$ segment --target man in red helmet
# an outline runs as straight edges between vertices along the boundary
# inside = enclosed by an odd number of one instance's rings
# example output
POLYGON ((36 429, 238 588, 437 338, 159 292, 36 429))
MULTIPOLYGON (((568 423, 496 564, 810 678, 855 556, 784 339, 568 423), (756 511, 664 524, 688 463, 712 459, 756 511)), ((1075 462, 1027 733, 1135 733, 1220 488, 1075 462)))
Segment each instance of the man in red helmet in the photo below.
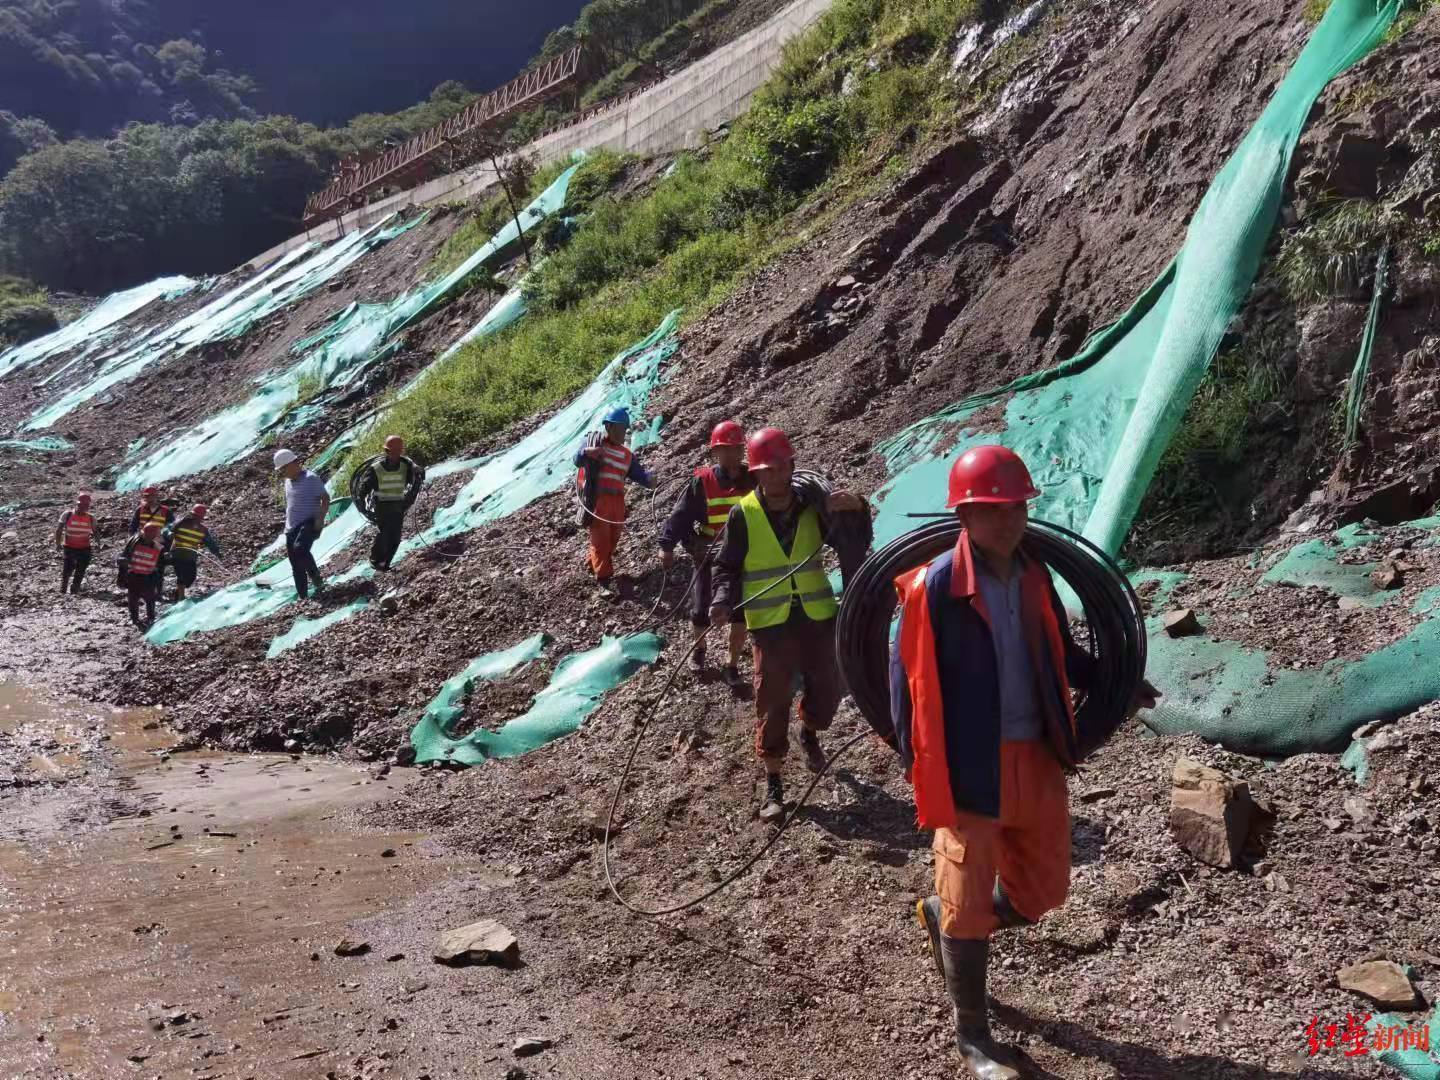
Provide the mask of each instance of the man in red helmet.
POLYGON ((840 556, 843 581, 863 562, 864 548, 837 542, 838 529, 831 526, 831 515, 869 511, 864 499, 840 490, 831 495, 826 506, 807 505, 793 489, 794 452, 784 431, 767 427, 751 436, 747 445, 748 466, 758 485, 730 510, 715 571, 715 593, 711 609, 712 625, 728 627, 737 608, 741 610, 753 642, 755 703, 757 717, 756 750, 768 774, 766 796, 760 812, 761 820, 774 821, 784 813, 782 770, 788 747, 789 716, 798 675, 803 687, 798 713, 802 727, 800 741, 809 769, 819 772, 826 762, 817 734, 829 727, 844 693, 835 658, 835 618, 839 608, 823 565, 823 547, 830 544, 840 556))
POLYGON ((121 560, 131 622, 144 632, 155 619, 155 607, 161 572, 161 525, 152 522, 142 526, 139 533, 131 537, 123 549, 121 560), (143 623, 139 617, 139 604, 143 600, 146 606, 146 618, 143 623))
MULTIPOLYGON (((696 640, 689 658, 690 669, 698 675, 705 667, 705 638, 711 624, 712 570, 717 539, 732 509, 756 485, 745 465, 745 437, 742 427, 731 419, 715 425, 708 444, 715 464, 698 468, 663 526, 659 542, 662 565, 667 573, 673 568, 675 546, 682 545, 690 552, 696 564, 690 596, 692 623, 696 640)), ((738 667, 746 635, 743 611, 733 610, 729 627, 728 662, 720 671, 727 685, 735 689, 743 685, 738 667)))
POLYGON ((165 562, 173 567, 176 579, 175 602, 183 601, 188 588, 193 585, 197 577, 200 552, 202 546, 211 551, 218 559, 221 555, 220 547, 207 523, 208 506, 197 502, 188 514, 182 517, 162 533, 163 546, 166 552, 165 562))
POLYGON ((404 453, 405 445, 401 436, 391 435, 384 440, 384 454, 368 461, 363 468, 358 496, 363 500, 373 492, 373 506, 376 517, 377 535, 372 545, 370 560, 373 567, 380 572, 388 571, 402 539, 405 515, 418 497, 424 478, 424 470, 404 453))
MULTIPOLYGON (((914 788, 920 826, 934 830, 936 895, 919 902, 916 910, 953 1003, 957 1045, 970 1071, 981 1080, 1008 1080, 1018 1076, 990 1036, 986 999, 989 935, 997 929, 1034 922, 1064 901, 1069 887, 1071 838, 1066 779, 1080 758, 1070 687, 1086 687, 1095 661, 1071 639, 1066 614, 1044 565, 1026 556, 1021 544, 1028 522, 1028 501, 1039 495, 1022 460, 1004 446, 980 446, 965 452, 950 470, 948 503, 965 526, 954 549, 896 580, 902 615, 891 658, 892 713, 898 745, 914 788)), ((1153 707, 1157 693, 1145 683, 1136 707, 1153 707)))
POLYGON ((162 530, 170 524, 173 516, 170 506, 160 503, 158 489, 151 485, 141 490, 141 502, 132 516, 129 530, 132 536, 139 535, 146 524, 157 524, 162 530))
POLYGON ((56 543, 63 553, 61 593, 79 594, 84 576, 92 557, 92 539, 95 523, 91 511, 91 496, 87 493, 79 493, 74 508, 62 514, 56 532, 56 543))

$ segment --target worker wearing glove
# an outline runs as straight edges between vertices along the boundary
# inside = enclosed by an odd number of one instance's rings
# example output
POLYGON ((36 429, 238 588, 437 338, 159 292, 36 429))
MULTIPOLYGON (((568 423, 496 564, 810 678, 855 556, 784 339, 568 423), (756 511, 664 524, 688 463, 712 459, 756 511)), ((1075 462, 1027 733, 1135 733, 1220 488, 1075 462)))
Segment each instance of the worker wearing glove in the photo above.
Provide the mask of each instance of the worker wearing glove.
POLYGON ((143 632, 153 624, 161 573, 161 526, 154 521, 142 526, 139 534, 131 537, 123 549, 121 563, 124 569, 124 583, 127 590, 127 604, 131 622, 143 632), (142 622, 139 616, 139 604, 143 600, 146 607, 146 619, 142 622))
MULTIPOLYGON (((891 658, 891 702, 898 747, 914 788, 919 825, 934 830, 936 895, 919 902, 916 910, 953 1003, 958 1047, 967 1066, 979 1080, 1009 1080, 1019 1075, 990 1036, 986 999, 989 936, 996 929, 1032 923, 1064 901, 1069 886, 1071 837, 1066 778, 1080 757, 1070 689, 1087 687, 1096 663, 1070 636, 1067 617, 1044 565, 1026 557, 1020 546, 1028 521, 1028 501, 1039 495, 1021 458, 1003 446, 981 446, 964 453, 950 470, 948 504, 965 526, 954 549, 895 580, 902 615, 891 658)), ((1146 682, 1136 706, 1154 707, 1156 692, 1146 682)))
POLYGON ((424 469, 404 454, 405 444, 399 435, 391 435, 384 440, 384 454, 366 463, 363 468, 358 495, 362 499, 372 493, 377 530, 370 557, 372 566, 378 571, 388 571, 402 538, 405 516, 419 494, 425 476, 424 469))
POLYGON ((56 543, 63 553, 61 593, 71 592, 78 595, 87 568, 92 558, 92 538, 94 530, 94 519, 90 512, 91 496, 87 493, 80 493, 77 497, 75 506, 61 515, 55 536, 56 543))
MULTIPOLYGON (((673 568, 676 545, 684 546, 697 561, 689 598, 695 638, 689 661, 691 670, 698 675, 705 667, 705 638, 711 624, 712 568, 717 538, 732 509, 756 485, 745 465, 745 437, 742 427, 731 419, 715 425, 708 442, 715 464, 698 468, 663 526, 659 542, 662 565, 667 573, 673 568)), ((728 662, 721 673, 726 684, 735 689, 743 685, 738 667, 746 636, 743 611, 732 610, 728 644, 728 662)))
MULTIPOLYGON (((834 492, 825 508, 804 504, 792 489, 794 452, 784 431, 766 427, 750 437, 747 446, 748 467, 758 485, 730 511, 714 573, 715 593, 711 609, 712 625, 728 628, 736 608, 741 610, 753 644, 757 756, 762 760, 767 776, 766 796, 760 811, 761 820, 774 821, 784 813, 782 770, 788 750, 788 730, 797 674, 803 686, 798 715, 802 726, 800 741, 809 770, 821 772, 826 762, 817 734, 829 728, 844 692, 835 657, 835 620, 839 606, 823 566, 823 546, 837 546, 824 515, 842 512, 869 512, 865 501, 850 493, 834 492)), ((843 581, 863 563, 864 553, 841 544, 838 548, 843 581)))
POLYGON ((626 517, 625 484, 627 480, 648 488, 655 488, 656 480, 638 461, 625 443, 631 423, 627 408, 619 407, 610 410, 604 417, 604 433, 593 432, 573 458, 578 468, 577 485, 583 507, 581 518, 589 527, 588 563, 602 589, 608 593, 614 570, 613 558, 621 538, 626 517))
POLYGON ((201 546, 205 547, 218 558, 221 554, 219 545, 206 522, 208 506, 197 502, 189 514, 182 517, 161 534, 167 562, 174 568, 176 580, 175 601, 182 601, 188 588, 196 582, 201 546))
POLYGON ((323 590, 323 580, 311 551, 312 546, 323 530, 331 499, 323 480, 316 474, 302 467, 298 456, 290 449, 280 449, 273 456, 275 471, 284 479, 286 501, 285 538, 287 556, 290 562, 297 595, 303 601, 309 596, 309 582, 313 582, 315 595, 320 596, 323 590))

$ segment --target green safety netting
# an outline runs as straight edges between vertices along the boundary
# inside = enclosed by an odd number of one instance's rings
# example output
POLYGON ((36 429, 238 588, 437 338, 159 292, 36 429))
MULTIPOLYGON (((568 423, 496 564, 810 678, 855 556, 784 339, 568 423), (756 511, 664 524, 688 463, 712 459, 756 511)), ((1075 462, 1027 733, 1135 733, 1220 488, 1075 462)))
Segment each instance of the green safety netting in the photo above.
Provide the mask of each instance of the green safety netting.
POLYGON ((1349 381, 1345 402, 1345 444, 1348 449, 1358 440, 1360 417, 1383 298, 1388 276, 1389 248, 1388 243, 1378 256, 1372 288, 1372 296, 1361 342, 1349 381))
MULTIPOLYGON (((1212 183, 1189 226, 1184 245, 1173 261, 1116 323, 1093 337, 1076 357, 1048 370, 974 397, 906 429, 880 446, 893 477, 881 491, 875 542, 881 544, 913 527, 904 514, 940 507, 949 465, 965 446, 1000 441, 1027 460, 1044 495, 1035 504, 1035 516, 1076 529, 1113 554, 1118 550, 1154 472, 1222 338, 1253 282, 1276 218, 1293 149, 1313 103, 1328 82, 1373 49, 1400 10, 1399 0, 1334 0, 1260 117, 1212 183), (965 431, 965 423, 979 408, 1005 401, 1005 430, 999 434, 965 431)), ((1424 623, 1407 638, 1360 661, 1304 671, 1271 670, 1263 651, 1201 637, 1169 639, 1152 619, 1149 676, 1166 694, 1150 721, 1159 731, 1191 731, 1235 749, 1266 755, 1342 747, 1350 731, 1369 720, 1395 717, 1440 694, 1440 680, 1415 672, 1440 635, 1440 624, 1424 623)), ((1302 544, 1271 571, 1271 583, 1314 584, 1368 598, 1363 571, 1338 565, 1328 544, 1302 544)), ((1364 542, 1353 532, 1337 542, 1364 542)))
POLYGON ((35 452, 55 452, 70 449, 72 445, 66 440, 57 436, 45 436, 29 439, 0 439, 0 449, 10 449, 35 452))
POLYGON ((323 409, 321 404, 299 400, 306 387, 313 397, 341 392, 399 347, 399 333, 450 296, 472 272, 502 255, 543 220, 563 208, 577 164, 566 171, 520 214, 519 227, 513 220, 458 267, 438 281, 381 304, 351 304, 318 333, 295 344, 293 351, 303 357, 289 369, 268 376, 248 401, 224 410, 123 468, 116 482, 118 490, 128 490, 228 464, 253 451, 265 432, 301 427, 323 409))
MULTIPOLYGON (((427 471, 431 479, 474 468, 475 474, 450 505, 437 511, 430 529, 403 542, 395 558, 396 563, 422 547, 491 523, 574 481, 573 452, 586 433, 597 428, 604 413, 620 404, 630 409, 638 424, 632 445, 643 446, 658 436, 658 417, 647 425, 641 421, 650 395, 660 379, 662 365, 678 349, 678 310, 669 314, 650 336, 615 357, 586 389, 542 425, 508 449, 481 459, 445 462, 427 471)), ((252 577, 197 600, 187 600, 169 609, 148 632, 145 639, 156 645, 184 639, 192 634, 234 626, 277 613, 296 600, 288 562, 282 562, 252 577)), ((323 567, 369 526, 356 508, 350 506, 323 531, 312 552, 323 567)), ((362 563, 329 582, 338 586, 372 574, 369 565, 362 563)))
POLYGON ((369 602, 368 598, 361 598, 315 619, 297 619, 289 631, 274 638, 267 649, 266 659, 272 659, 322 632, 330 626, 340 622, 368 606, 369 602))
POLYGON ((1313 103, 1329 81, 1365 55, 1381 39, 1400 9, 1399 0, 1335 0, 1257 121, 1214 180, 1193 217, 1180 253, 1120 320, 1090 340, 1080 354, 1056 367, 971 398, 902 432, 881 447, 894 476, 883 493, 892 511, 877 522, 877 544, 905 531, 904 511, 933 509, 938 502, 949 463, 963 445, 999 439, 1025 457, 1046 495, 1036 505, 1037 516, 1079 530, 1109 552, 1117 552, 1161 457, 1179 425, 1227 327, 1252 284, 1277 215, 1292 151, 1313 103), (999 435, 960 433, 966 420, 980 408, 1006 399, 1006 430, 999 435))
POLYGON ((433 361, 427 365, 383 404, 362 416, 336 438, 311 460, 310 467, 319 470, 324 469, 355 446, 374 425, 380 421, 393 403, 410 395, 440 362, 447 360, 465 345, 480 338, 496 333, 511 326, 525 314, 523 279, 488 310, 485 315, 433 361))
POLYGON ((465 736, 451 736, 451 727, 462 714, 476 682, 504 678, 521 665, 539 657, 547 641, 540 633, 506 650, 482 655, 443 685, 411 733, 417 763, 444 761, 474 766, 488 759, 520 756, 577 729, 605 695, 642 668, 657 661, 664 640, 654 634, 643 633, 620 638, 605 636, 597 648, 567 656, 558 664, 546 688, 537 695, 526 713, 507 722, 497 731, 478 729, 465 736))
POLYGON ((15 370, 33 366, 82 345, 92 351, 114 336, 117 331, 116 324, 158 299, 174 300, 196 288, 198 282, 186 276, 168 276, 109 296, 84 316, 54 332, 11 349, 0 354, 0 379, 15 370))

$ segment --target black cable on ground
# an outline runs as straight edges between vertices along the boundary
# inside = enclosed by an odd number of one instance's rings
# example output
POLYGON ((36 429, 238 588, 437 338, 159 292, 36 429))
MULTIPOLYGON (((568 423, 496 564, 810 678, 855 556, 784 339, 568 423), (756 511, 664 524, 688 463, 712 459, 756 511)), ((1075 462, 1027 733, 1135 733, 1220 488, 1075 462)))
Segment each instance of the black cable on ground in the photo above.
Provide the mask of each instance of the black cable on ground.
MULTIPOLYGON (((678 903, 649 909, 627 900, 619 892, 613 876, 611 861, 611 845, 616 813, 644 737, 660 705, 685 667, 684 662, 695 649, 698 642, 692 642, 638 723, 636 735, 616 786, 607 817, 602 846, 602 860, 607 886, 617 901, 631 912, 649 917, 676 913, 698 905, 722 891, 754 867, 777 842, 797 816, 818 784, 840 758, 871 733, 864 731, 850 739, 831 755, 761 848, 720 881, 699 895, 678 903)), ((822 510, 831 493, 828 484, 817 474, 797 471, 791 485, 797 496, 808 505, 822 510)), ((853 536, 869 535, 871 526, 867 515, 826 515, 827 532, 850 529, 853 536), (861 517, 865 518, 864 526, 841 524, 841 519, 861 517)), ((780 585, 790 582, 790 574, 784 574, 756 594, 734 608, 738 611, 780 585)), ((792 567, 798 568, 820 553, 821 547, 793 563, 792 567)))
MULTIPOLYGON (((1141 605, 1123 572, 1105 552, 1074 532, 1047 522, 1031 520, 1021 550, 1048 566, 1074 593, 1082 607, 1089 640, 1079 642, 1095 659, 1093 682, 1075 708, 1081 759, 1093 752, 1127 719, 1145 670, 1147 642, 1141 605)), ((898 575, 925 564, 955 544, 962 529, 957 518, 948 516, 897 538, 868 558, 847 590, 837 619, 837 658, 855 702, 875 733, 893 744, 894 734, 890 716, 888 664, 891 627, 897 601, 893 581, 898 575)))

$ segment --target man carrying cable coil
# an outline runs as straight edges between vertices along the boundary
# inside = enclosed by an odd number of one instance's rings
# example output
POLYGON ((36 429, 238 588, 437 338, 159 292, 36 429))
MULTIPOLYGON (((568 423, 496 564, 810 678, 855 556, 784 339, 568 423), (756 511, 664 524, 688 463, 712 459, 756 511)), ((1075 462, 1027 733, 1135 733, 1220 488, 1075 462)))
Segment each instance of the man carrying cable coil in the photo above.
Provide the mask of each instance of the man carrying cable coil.
POLYGON ((377 571, 387 572, 402 539, 405 515, 418 496, 425 477, 424 470, 404 453, 405 445, 401 436, 391 435, 384 440, 384 454, 371 459, 362 466, 354 494, 361 502, 373 494, 373 506, 377 535, 372 545, 370 562, 377 571))
POLYGON ((799 705, 800 741, 810 771, 821 772, 826 762, 817 733, 829 728, 844 692, 835 656, 835 619, 839 607, 823 565, 823 546, 830 545, 838 552, 844 581, 863 561, 870 530, 864 529, 864 544, 846 542, 856 531, 839 527, 832 516, 862 512, 868 525, 869 506, 861 497, 842 491, 808 502, 793 490, 794 452, 784 431, 767 427, 750 437, 747 447, 748 466, 758 485, 729 512, 722 547, 715 563, 715 593, 711 611, 713 626, 729 627, 734 610, 741 609, 753 642, 757 753, 767 773, 766 795, 760 811, 761 820, 774 821, 784 814, 782 771, 788 748, 789 719, 797 675, 803 687, 799 705))
POLYGON ((581 523, 589 526, 588 562, 603 592, 607 594, 614 572, 613 557, 621 538, 626 517, 625 484, 627 480, 654 489, 657 481, 638 461, 625 443, 631 421, 627 408, 615 407, 604 416, 604 433, 592 432, 573 460, 578 467, 577 486, 582 504, 581 523))
MULTIPOLYGON (((950 469, 948 503, 964 526, 955 548, 895 580, 902 616, 891 654, 891 713, 900 752, 914 788, 919 825, 934 830, 936 894, 918 903, 916 912, 929 937, 933 959, 952 999, 958 1049, 972 1073, 981 1080, 1008 1080, 1018 1076, 990 1036, 986 996, 989 938, 995 930, 1034 922, 1064 901, 1069 888, 1071 839, 1066 778, 1080 758, 1070 687, 1087 688, 1096 663, 1070 636, 1066 614, 1044 565, 1020 548, 1028 521, 1028 501, 1039 496, 1023 460, 1003 446, 980 446, 964 453, 950 469)), ((1158 692, 1142 681, 1135 707, 1153 708, 1158 692)))
POLYGON ((164 561, 174 568, 176 580, 175 599, 177 603, 184 599, 186 590, 196 582, 201 546, 207 549, 218 559, 221 555, 220 547, 206 521, 208 506, 197 502, 190 512, 162 532, 162 539, 166 554, 164 561))
MULTIPOLYGON (((692 624, 696 635, 689 661, 690 669, 698 675, 705 667, 705 637, 710 627, 713 549, 731 511, 756 484, 745 466, 745 434, 739 423, 727 419, 714 426, 708 443, 715 464, 698 468, 663 526, 659 542, 662 566, 668 574, 673 567, 675 547, 681 544, 690 552, 696 564, 690 595, 692 624)), ((728 646, 728 663, 721 670, 723 680, 733 689, 743 685, 738 667, 746 636, 743 610, 732 610, 728 646)))

